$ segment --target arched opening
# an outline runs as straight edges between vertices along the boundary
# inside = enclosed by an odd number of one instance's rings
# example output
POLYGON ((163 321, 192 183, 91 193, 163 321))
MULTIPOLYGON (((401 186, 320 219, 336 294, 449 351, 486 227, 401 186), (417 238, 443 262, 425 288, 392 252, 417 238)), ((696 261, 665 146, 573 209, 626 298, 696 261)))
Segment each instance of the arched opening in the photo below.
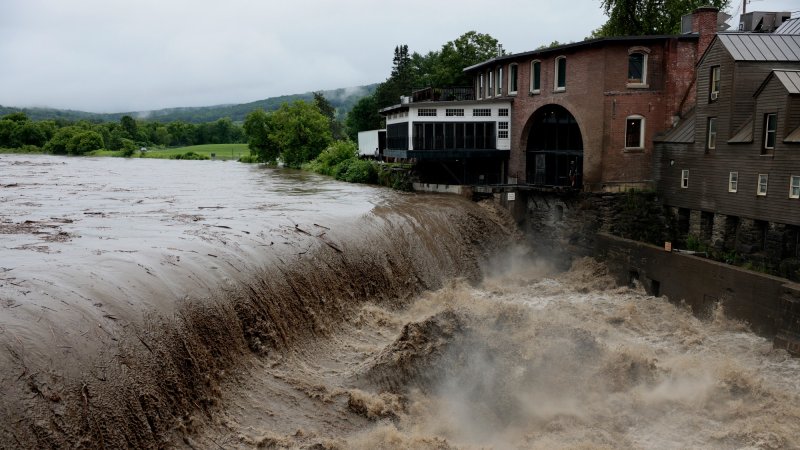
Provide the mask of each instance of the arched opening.
POLYGON ((533 185, 581 188, 582 184, 583 154, 583 141, 579 126, 573 115, 563 107, 559 105, 550 104, 538 109, 533 115, 527 142, 527 156, 526 160, 527 182, 533 185))

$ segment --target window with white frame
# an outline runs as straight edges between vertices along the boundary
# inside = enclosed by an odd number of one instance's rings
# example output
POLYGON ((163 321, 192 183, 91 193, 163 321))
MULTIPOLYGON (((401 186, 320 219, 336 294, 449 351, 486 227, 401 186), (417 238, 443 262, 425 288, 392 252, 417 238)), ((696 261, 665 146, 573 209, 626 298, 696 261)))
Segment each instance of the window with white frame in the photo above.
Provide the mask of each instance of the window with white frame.
POLYGON ((476 117, 487 117, 491 116, 491 109, 489 108, 475 108, 472 115, 476 117))
POLYGON ((719 95, 720 85, 720 77, 721 73, 720 70, 720 66, 712 66, 710 70, 709 83, 709 102, 713 102, 717 100, 719 95))
POLYGON ((626 117, 625 142, 625 148, 630 149, 639 149, 644 147, 644 117, 637 115, 626 117))
POLYGON ((716 117, 709 117, 707 121, 707 130, 706 151, 707 154, 709 150, 715 149, 716 143, 717 132, 716 125, 716 117))
POLYGON ((477 97, 478 99, 482 98, 483 93, 484 89, 484 74, 482 73, 478 75, 478 87, 477 91, 478 93, 477 97))
POLYGON ((762 154, 771 154, 775 147, 777 124, 777 114, 773 113, 766 113, 764 120, 764 137, 762 150, 762 154))
POLYGON ((491 70, 487 72, 487 77, 488 81, 486 95, 487 98, 492 96, 494 91, 494 75, 492 71, 491 70))
POLYGON ((509 64, 509 84, 508 91, 509 95, 517 94, 518 88, 518 64, 509 64))
POLYGON ((437 116, 437 110, 434 108, 421 108, 417 110, 417 115, 421 117, 426 116, 428 117, 433 116, 437 116))
POLYGON ((502 67, 498 67, 496 71, 496 86, 495 95, 498 96, 502 95, 503 77, 503 69, 502 67))
POLYGON ((681 188, 688 188, 689 176, 689 170, 687 169, 683 169, 681 173, 681 188))
POLYGON ((790 187, 789 198, 796 199, 800 198, 800 176, 796 176, 792 175, 790 178, 790 187))
POLYGON ((463 108, 459 109, 452 109, 448 108, 445 112, 446 112, 446 116, 450 117, 459 116, 464 116, 464 110, 463 108))
POLYGON ((566 56, 561 56, 555 59, 554 91, 564 91, 566 88, 566 56))
POLYGON ((648 56, 646 52, 642 51, 633 51, 628 56, 628 73, 627 82, 629 86, 643 86, 646 84, 647 68, 647 60, 648 56))
POLYGON ((509 115, 509 109, 507 108, 499 108, 498 111, 498 116, 503 117, 508 117, 509 115))
POLYGON ((732 193, 736 193, 738 189, 738 172, 729 172, 729 181, 728 192, 732 193))
POLYGON ((760 196, 766 196, 767 194, 768 180, 768 174, 759 174, 758 176, 757 195, 760 196))
POLYGON ((530 92, 537 95, 540 91, 541 85, 541 61, 536 60, 531 62, 531 73, 530 88, 530 92))
POLYGON ((509 122, 498 122, 498 139, 508 139, 509 135, 509 122))

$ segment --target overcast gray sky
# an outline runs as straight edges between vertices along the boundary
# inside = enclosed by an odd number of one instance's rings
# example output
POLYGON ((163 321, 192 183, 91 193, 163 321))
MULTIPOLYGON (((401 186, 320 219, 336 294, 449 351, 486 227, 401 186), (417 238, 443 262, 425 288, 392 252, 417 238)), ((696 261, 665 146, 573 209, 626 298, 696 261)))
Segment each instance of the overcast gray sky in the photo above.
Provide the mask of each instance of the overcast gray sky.
MULTIPOLYGON (((426 53, 472 29, 497 38, 508 52, 524 52, 555 40, 566 42, 582 40, 605 21, 598 0, 478 0, 342 0, 338 1, 306 0, 261 1, 233 0, 0 0, 0 106, 43 106, 99 112, 116 112, 248 102, 280 95, 368 84, 385 80, 390 70, 395 45, 407 43, 411 51, 426 53)), ((753 0, 747 10, 798 10, 798 0, 753 0)))

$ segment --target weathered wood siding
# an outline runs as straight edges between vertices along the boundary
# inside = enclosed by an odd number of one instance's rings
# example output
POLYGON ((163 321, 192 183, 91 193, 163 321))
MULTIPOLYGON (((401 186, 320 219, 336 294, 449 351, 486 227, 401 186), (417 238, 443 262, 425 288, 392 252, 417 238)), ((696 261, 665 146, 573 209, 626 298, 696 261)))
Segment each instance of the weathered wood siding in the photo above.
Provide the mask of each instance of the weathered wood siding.
POLYGON ((777 78, 773 77, 756 98, 754 94, 773 69, 799 69, 799 63, 751 62, 734 62, 719 40, 714 42, 697 69, 697 105, 695 117, 695 141, 693 145, 660 143, 656 158, 659 163, 661 184, 660 189, 667 205, 786 224, 800 225, 800 199, 789 199, 789 181, 791 175, 800 175, 800 144, 783 143, 784 136, 800 125, 800 107, 797 99, 791 98, 777 78), (775 150, 769 155, 761 155, 764 138, 764 113, 778 113, 778 128, 775 150), (714 102, 709 102, 709 88, 711 67, 716 65, 721 67, 721 84, 719 98, 714 102), (742 126, 753 120, 753 143, 730 144, 726 143, 742 126), (708 117, 717 117, 717 149, 706 151, 708 117), (769 174, 767 196, 756 196, 759 174, 769 174), (728 192, 729 172, 738 172, 738 192, 728 192), (681 188, 681 171, 689 169, 689 188, 681 188))

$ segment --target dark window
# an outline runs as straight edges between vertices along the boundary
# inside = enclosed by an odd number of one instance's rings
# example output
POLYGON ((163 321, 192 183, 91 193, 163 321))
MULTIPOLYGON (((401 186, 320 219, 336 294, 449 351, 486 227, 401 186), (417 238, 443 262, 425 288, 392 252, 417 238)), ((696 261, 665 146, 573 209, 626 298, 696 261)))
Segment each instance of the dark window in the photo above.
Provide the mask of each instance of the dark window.
POLYGON ((436 122, 434 123, 413 123, 413 150, 474 149, 496 149, 495 122, 436 122))
POLYGON ((710 68, 709 87, 709 101, 712 102, 717 100, 719 95, 720 83, 720 66, 714 66, 710 68))
POLYGON ((517 64, 511 64, 509 67, 509 94, 517 92, 518 88, 517 82, 518 68, 517 64))
POLYGON ((564 90, 566 86, 566 57, 560 57, 556 59, 556 90, 564 90))
POLYGON ((385 148, 392 150, 408 150, 408 122, 393 124, 387 125, 387 147, 385 148))
POLYGON ((639 117, 629 117, 626 121, 626 137, 625 148, 642 148, 643 146, 642 138, 643 134, 643 119, 639 117))
POLYGON ((540 61, 534 61, 531 65, 531 92, 536 93, 540 92, 541 74, 541 65, 540 61))
POLYGON ((642 53, 635 52, 637 53, 631 53, 628 58, 628 83, 635 83, 640 84, 645 82, 644 74, 645 66, 645 55, 642 53))
POLYGON ((769 154, 775 147, 776 138, 777 122, 777 115, 774 113, 765 114, 764 125, 764 134, 763 149, 762 154, 769 154))
POLYGON ((707 123, 707 130, 706 151, 707 154, 709 150, 715 149, 717 133, 716 126, 716 117, 709 117, 707 123))

